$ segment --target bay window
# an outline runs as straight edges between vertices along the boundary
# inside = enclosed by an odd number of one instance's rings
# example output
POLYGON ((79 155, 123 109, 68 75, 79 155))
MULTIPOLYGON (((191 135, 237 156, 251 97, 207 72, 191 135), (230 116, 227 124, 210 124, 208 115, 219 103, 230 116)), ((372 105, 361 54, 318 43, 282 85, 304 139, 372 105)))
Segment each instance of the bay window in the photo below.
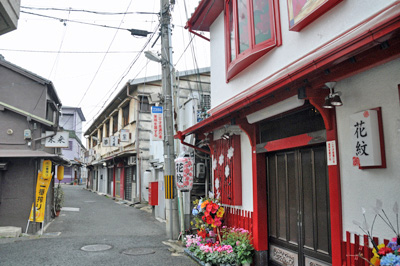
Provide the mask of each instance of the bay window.
POLYGON ((227 0, 225 8, 225 33, 227 76, 228 81, 262 56, 274 48, 281 45, 280 19, 279 16, 279 5, 278 0, 227 0))

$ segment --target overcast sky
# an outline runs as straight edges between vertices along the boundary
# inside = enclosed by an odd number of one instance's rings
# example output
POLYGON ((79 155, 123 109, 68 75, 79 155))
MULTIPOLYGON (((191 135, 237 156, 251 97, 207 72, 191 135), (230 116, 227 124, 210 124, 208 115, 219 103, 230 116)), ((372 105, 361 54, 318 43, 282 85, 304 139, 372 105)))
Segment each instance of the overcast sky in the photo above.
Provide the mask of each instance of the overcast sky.
MULTIPOLYGON (((135 12, 160 13, 160 0, 116 0, 112 1, 100 0, 22 0, 20 17, 17 30, 0 36, 0 52, 6 60, 52 81, 64 106, 70 106, 81 107, 87 120, 84 124, 84 130, 92 123, 94 118, 108 101, 118 91, 131 79, 161 74, 161 65, 150 61, 142 54, 135 60, 147 41, 146 37, 132 37, 129 31, 123 29, 137 29, 146 30, 150 32, 157 31, 159 17, 155 14, 130 14, 108 15, 76 11, 58 11, 53 9, 65 9, 120 13, 135 12), (36 15, 22 13, 27 12, 58 18, 54 19, 36 15), (94 24, 103 26, 95 26, 72 22, 76 21, 94 24)), ((193 50, 189 43, 192 35, 183 27, 198 3, 198 0, 176 0, 172 19, 173 29, 172 41, 173 51, 173 61, 176 69, 180 71, 210 66, 209 53, 209 43, 196 36, 193 41, 193 50), (192 52, 195 51, 196 63, 192 52)), ((157 34, 144 50, 160 51, 160 40, 151 48, 156 38, 157 34)))

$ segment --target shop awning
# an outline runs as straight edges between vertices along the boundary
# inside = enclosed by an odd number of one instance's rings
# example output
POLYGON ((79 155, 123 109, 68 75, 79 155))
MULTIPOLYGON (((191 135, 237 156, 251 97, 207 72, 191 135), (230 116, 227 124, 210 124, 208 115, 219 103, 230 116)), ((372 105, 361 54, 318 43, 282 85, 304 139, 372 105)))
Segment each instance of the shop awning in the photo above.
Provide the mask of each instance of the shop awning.
POLYGON ((71 166, 71 162, 67 159, 59 155, 55 154, 48 153, 43 151, 21 150, 17 150, 13 149, 15 150, 0 150, 0 160, 14 158, 33 158, 44 159, 48 159, 52 161, 57 164, 65 166, 71 166))

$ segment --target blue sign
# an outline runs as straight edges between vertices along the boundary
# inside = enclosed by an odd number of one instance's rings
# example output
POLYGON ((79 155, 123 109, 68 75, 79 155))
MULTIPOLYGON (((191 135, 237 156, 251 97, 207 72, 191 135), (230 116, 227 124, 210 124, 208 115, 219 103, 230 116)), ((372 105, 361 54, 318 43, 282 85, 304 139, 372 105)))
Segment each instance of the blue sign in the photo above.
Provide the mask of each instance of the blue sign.
POLYGON ((163 107, 161 106, 152 106, 151 112, 154 113, 161 113, 162 115, 163 111, 163 107))

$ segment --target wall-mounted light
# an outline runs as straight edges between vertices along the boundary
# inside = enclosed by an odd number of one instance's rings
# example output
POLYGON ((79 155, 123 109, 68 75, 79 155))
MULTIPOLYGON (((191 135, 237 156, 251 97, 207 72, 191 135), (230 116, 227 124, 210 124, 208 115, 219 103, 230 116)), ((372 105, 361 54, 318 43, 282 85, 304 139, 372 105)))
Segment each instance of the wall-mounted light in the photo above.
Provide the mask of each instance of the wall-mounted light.
POLYGON ((336 82, 328 82, 326 83, 325 84, 325 88, 330 89, 330 93, 329 94, 325 99, 325 101, 322 107, 325 108, 333 108, 337 106, 341 106, 343 105, 342 101, 340 97, 341 96, 341 92, 340 91, 334 92, 334 88, 336 84, 336 82))

